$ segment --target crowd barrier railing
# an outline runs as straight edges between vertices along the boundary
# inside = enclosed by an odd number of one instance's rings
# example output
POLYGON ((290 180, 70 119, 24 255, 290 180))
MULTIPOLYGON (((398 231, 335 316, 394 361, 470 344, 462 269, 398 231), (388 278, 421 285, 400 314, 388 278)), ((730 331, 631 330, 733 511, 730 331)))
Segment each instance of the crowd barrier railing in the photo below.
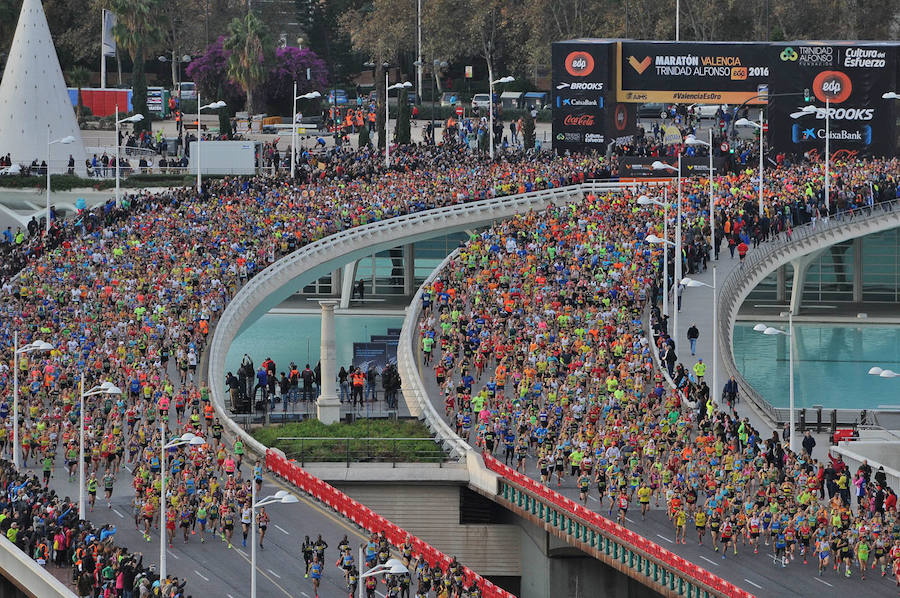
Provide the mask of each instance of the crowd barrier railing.
MULTIPOLYGON (((437 565, 444 569, 450 564, 451 558, 438 550, 329 484, 307 472, 294 461, 287 459, 278 449, 267 449, 266 454, 266 468, 272 472, 370 533, 383 533, 390 544, 396 548, 402 546, 408 539, 412 544, 414 557, 421 557, 432 566, 437 565)), ((466 586, 474 583, 479 587, 484 598, 515 598, 512 594, 503 589, 464 566, 463 570, 466 586)))
POLYGON ((503 464, 491 456, 483 455, 485 466, 502 477, 500 496, 517 508, 533 513, 574 540, 609 556, 636 572, 635 577, 642 581, 648 581, 664 586, 675 595, 732 598, 755 598, 752 594, 670 551, 650 540, 618 524, 503 464), (529 496, 537 501, 528 501, 529 496))

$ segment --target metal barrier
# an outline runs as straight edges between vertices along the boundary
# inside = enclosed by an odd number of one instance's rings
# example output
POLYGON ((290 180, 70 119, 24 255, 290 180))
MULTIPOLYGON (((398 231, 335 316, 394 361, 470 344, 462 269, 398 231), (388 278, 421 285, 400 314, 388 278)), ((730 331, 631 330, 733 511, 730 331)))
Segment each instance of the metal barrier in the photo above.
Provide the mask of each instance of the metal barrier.
MULTIPOLYGON (((371 533, 383 533, 390 544, 396 548, 400 547, 408 540, 412 543, 414 557, 421 557, 432 566, 438 565, 444 569, 450 564, 451 558, 335 488, 310 474, 292 461, 288 461, 280 451, 270 449, 265 452, 267 468, 288 482, 334 510, 336 512, 371 533)), ((466 585, 477 584, 484 598, 515 598, 512 594, 490 582, 467 567, 462 567, 466 585)))
POLYGON ((718 296, 719 332, 719 341, 725 349, 722 353, 723 380, 734 375, 742 397, 749 399, 756 409, 775 426, 789 419, 788 409, 774 408, 742 377, 735 364, 732 343, 733 330, 737 314, 747 295, 770 273, 792 260, 822 248, 860 236, 900 227, 900 199, 848 212, 839 213, 826 220, 821 219, 794 228, 790 236, 782 233, 750 252, 739 267, 734 269, 720 285, 718 296))
POLYGON ((694 564, 638 534, 563 496, 549 488, 501 463, 491 456, 483 455, 485 466, 500 475, 498 496, 494 499, 513 512, 529 520, 637 581, 652 588, 666 596, 694 598, 754 598, 752 594, 694 564))

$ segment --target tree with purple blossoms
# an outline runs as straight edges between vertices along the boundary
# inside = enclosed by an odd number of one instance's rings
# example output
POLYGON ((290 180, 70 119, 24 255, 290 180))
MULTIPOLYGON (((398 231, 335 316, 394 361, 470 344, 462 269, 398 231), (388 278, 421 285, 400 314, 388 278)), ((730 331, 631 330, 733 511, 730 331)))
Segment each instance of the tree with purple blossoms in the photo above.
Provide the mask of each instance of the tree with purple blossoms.
MULTIPOLYGON (((297 82, 297 94, 301 95, 313 91, 318 91, 325 96, 328 82, 327 67, 324 61, 312 50, 293 47, 276 48, 274 62, 268 74, 268 78, 264 86, 268 108, 272 113, 281 114, 288 114, 292 113, 291 98, 294 82, 297 82), (307 69, 309 69, 309 79, 307 79, 307 69)), ((307 101, 298 105, 300 111, 312 109, 311 101, 307 101)))
POLYGON ((244 103, 245 94, 239 85, 228 77, 228 60, 231 52, 224 49, 224 36, 220 36, 214 43, 207 47, 206 51, 190 63, 186 70, 187 76, 193 80, 202 97, 220 99, 224 100, 228 106, 238 107, 244 103))

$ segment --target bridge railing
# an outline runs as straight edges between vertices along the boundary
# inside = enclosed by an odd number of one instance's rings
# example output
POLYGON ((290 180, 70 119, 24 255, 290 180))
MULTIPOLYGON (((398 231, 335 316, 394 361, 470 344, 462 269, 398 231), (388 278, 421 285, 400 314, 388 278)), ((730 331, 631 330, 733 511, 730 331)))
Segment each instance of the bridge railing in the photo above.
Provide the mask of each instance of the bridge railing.
POLYGON ((874 223, 900 226, 900 199, 855 209, 851 212, 840 212, 827 219, 820 219, 793 228, 790 235, 784 232, 762 244, 747 255, 740 267, 736 268, 721 282, 718 297, 719 335, 722 351, 722 365, 725 378, 733 375, 738 385, 740 395, 748 400, 766 417, 777 426, 789 418, 788 410, 774 407, 759 394, 741 375, 734 360, 732 345, 733 327, 742 303, 751 290, 768 274, 792 258, 812 252, 818 248, 838 242, 849 233, 857 230, 861 234, 874 223))
POLYGON ((503 464, 491 456, 483 455, 485 465, 500 476, 498 499, 512 511, 543 524, 546 529, 640 582, 656 589, 665 594, 693 598, 754 598, 752 594, 719 577, 636 533, 614 522, 503 464))
MULTIPOLYGON (((416 537, 324 481, 308 473, 293 460, 288 460, 278 449, 268 449, 266 453, 266 465, 268 469, 296 487, 328 506, 336 512, 371 533, 383 533, 390 544, 397 549, 408 540, 412 543, 414 556, 421 557, 432 566, 437 565, 446 570, 452 559, 426 542, 416 537)), ((484 598, 515 598, 512 594, 490 582, 467 567, 463 567, 466 586, 474 583, 480 588, 484 598)))

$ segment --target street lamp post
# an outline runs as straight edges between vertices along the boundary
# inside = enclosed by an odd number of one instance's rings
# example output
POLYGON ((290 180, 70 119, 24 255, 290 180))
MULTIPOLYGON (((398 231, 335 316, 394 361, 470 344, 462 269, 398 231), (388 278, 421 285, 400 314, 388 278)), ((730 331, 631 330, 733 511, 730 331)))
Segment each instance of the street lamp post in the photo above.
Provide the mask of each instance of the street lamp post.
POLYGON ((293 90, 293 98, 292 105, 293 107, 291 136, 291 180, 295 177, 296 156, 297 130, 298 126, 297 119, 297 108, 296 106, 297 100, 312 99, 321 97, 320 92, 316 91, 297 96, 297 84, 295 80, 293 90))
POLYGON ((185 445, 198 446, 205 444, 204 439, 191 433, 186 433, 179 437, 173 438, 167 445, 165 441, 166 429, 166 421, 160 416, 160 423, 161 437, 160 441, 161 455, 161 481, 160 504, 160 581, 165 580, 167 575, 166 554, 166 515, 166 481, 167 477, 166 454, 169 449, 185 445))
POLYGON ((792 452, 797 452, 797 436, 794 431, 795 421, 794 373, 793 375, 794 363, 794 335, 792 319, 792 313, 788 311, 789 325, 788 331, 786 331, 760 323, 754 325, 754 330, 762 333, 766 335, 783 335, 788 337, 789 347, 789 445, 792 452))
POLYGON ((46 179, 46 209, 47 213, 46 218, 46 232, 49 234, 51 217, 51 199, 50 201, 51 185, 50 172, 51 154, 50 149, 53 144, 72 144, 76 139, 72 136, 68 136, 55 140, 50 140, 50 129, 48 126, 47 137, 47 160, 46 179))
POLYGON ((663 248, 664 253, 663 266, 663 315, 669 316, 668 301, 668 248, 665 243, 670 243, 668 240, 668 212, 667 189, 664 187, 664 201, 660 202, 642 194, 637 200, 638 205, 662 205, 664 209, 664 238, 660 239, 654 235, 647 235, 646 240, 651 243, 660 243, 665 241, 663 248))
POLYGON ((140 113, 121 119, 118 118, 118 105, 115 106, 115 132, 116 154, 115 177, 115 190, 116 207, 119 207, 120 203, 120 154, 119 131, 120 124, 125 122, 134 123, 142 121, 144 117, 140 113))
POLYGON ((203 105, 200 104, 200 94, 198 91, 197 98, 198 105, 197 120, 197 145, 196 150, 197 180, 197 193, 201 194, 201 185, 200 154, 200 149, 202 137, 200 121, 201 111, 204 109, 219 109, 226 106, 225 102, 220 100, 209 104, 203 105))
POLYGON ((14 359, 13 367, 14 371, 13 404, 13 437, 12 441, 13 461, 14 465, 17 470, 21 467, 19 440, 18 403, 18 358, 19 354, 26 354, 41 351, 48 351, 53 349, 52 345, 44 341, 38 340, 20 347, 18 345, 18 334, 16 330, 14 333, 14 349, 13 353, 14 359))
MULTIPOLYGON (((829 179, 830 161, 830 98, 826 96, 825 103, 825 118, 826 122, 825 137, 825 153, 824 174, 825 202, 826 214, 830 212, 830 183, 829 179)), ((817 115, 819 109, 813 105, 808 105, 789 115, 795 119, 810 115, 817 115)), ((885 94, 881 97, 884 97, 889 94, 885 94)))
MULTIPOLYGON (((394 575, 403 575, 409 572, 408 568, 398 559, 390 558, 383 564, 378 564, 364 573, 361 573, 358 578, 358 598, 365 598, 363 579, 379 575, 387 574, 394 575)), ((361 544, 358 553, 359 560, 358 564, 360 571, 363 563, 363 549, 361 544)))
POLYGON ((431 79, 431 89, 432 87, 431 96, 431 117, 432 145, 436 145, 436 136, 434 124, 435 122, 435 117, 434 117, 436 108, 435 105, 435 80, 443 69, 447 68, 448 62, 435 59, 433 62, 433 71, 431 79))
POLYGON ((900 373, 894 372, 893 370, 882 368, 878 366, 875 366, 869 369, 868 374, 878 376, 882 378, 891 378, 900 377, 900 373))
POLYGON ((79 520, 86 520, 85 493, 85 462, 84 458, 85 444, 85 432, 84 415, 85 409, 84 400, 89 397, 100 395, 121 395, 122 391, 110 382, 106 381, 96 386, 85 392, 85 376, 82 372, 80 384, 79 431, 79 520))
POLYGON ((677 300, 680 282, 682 278, 682 156, 680 151, 678 157, 678 164, 677 168, 660 161, 654 161, 652 164, 652 170, 668 170, 677 172, 677 197, 678 207, 676 229, 675 254, 675 277, 676 285, 673 300, 674 305, 673 324, 673 330, 670 336, 674 345, 677 349, 678 325, 678 307, 677 300))
MULTIPOLYGON (((390 91, 395 89, 408 88, 412 88, 412 83, 408 82, 398 83, 388 87, 388 73, 386 70, 385 77, 386 82, 385 89, 385 144, 385 166, 390 167, 390 156, 389 115, 389 105, 388 100, 390 91)), ((398 99, 398 118, 400 108, 398 99)))
POLYGON ((287 504, 297 503, 299 498, 285 490, 279 490, 275 494, 257 502, 256 497, 256 481, 254 480, 252 484, 251 517, 251 598, 256 598, 257 594, 256 589, 257 571, 256 526, 256 509, 265 506, 276 503, 287 504))
POLYGON ((764 211, 763 200, 764 171, 763 150, 763 136, 764 132, 763 111, 760 109, 760 118, 759 123, 743 118, 739 119, 735 124, 739 126, 751 126, 757 128, 759 132, 760 141, 759 148, 759 183, 758 212, 761 217, 764 211))
POLYGON ((687 287, 706 287, 712 289, 713 295, 712 299, 713 307, 712 317, 713 325, 712 340, 713 346, 712 369, 712 385, 711 392, 714 402, 718 403, 715 397, 718 389, 718 374, 717 370, 718 352, 718 326, 716 266, 714 265, 712 269, 712 284, 707 283, 686 277, 680 282, 687 287))
POLYGON ((494 157, 494 113, 493 90, 493 86, 497 84, 504 84, 509 83, 515 80, 513 76, 505 76, 496 80, 489 80, 489 126, 490 142, 489 140, 490 156, 492 161, 494 157))
POLYGON ((693 135, 688 135, 685 140, 685 144, 707 146, 709 151, 709 211, 710 233, 710 244, 713 251, 713 259, 717 259, 718 252, 716 251, 715 232, 715 225, 713 179, 714 168, 713 165, 713 135, 712 126, 709 129, 709 141, 705 142, 697 138, 693 135))

